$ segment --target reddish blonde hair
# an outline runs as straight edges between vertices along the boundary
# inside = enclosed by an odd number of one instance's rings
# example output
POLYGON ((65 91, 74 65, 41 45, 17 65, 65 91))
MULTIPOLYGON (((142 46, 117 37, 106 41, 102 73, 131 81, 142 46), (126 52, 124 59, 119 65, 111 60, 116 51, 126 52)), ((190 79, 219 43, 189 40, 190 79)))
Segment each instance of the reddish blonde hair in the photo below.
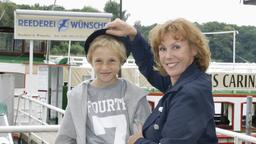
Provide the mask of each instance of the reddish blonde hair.
POLYGON ((158 46, 160 45, 163 40, 164 37, 167 33, 172 35, 175 40, 187 40, 190 47, 195 49, 197 51, 197 55, 195 57, 194 61, 197 66, 203 71, 206 71, 209 65, 211 59, 211 55, 210 50, 208 45, 208 41, 199 28, 189 21, 182 18, 179 18, 174 20, 170 20, 162 24, 156 26, 150 31, 149 35, 149 39, 154 57, 155 65, 155 69, 159 71, 161 74, 165 75, 167 74, 160 62, 159 55, 159 50, 158 46))

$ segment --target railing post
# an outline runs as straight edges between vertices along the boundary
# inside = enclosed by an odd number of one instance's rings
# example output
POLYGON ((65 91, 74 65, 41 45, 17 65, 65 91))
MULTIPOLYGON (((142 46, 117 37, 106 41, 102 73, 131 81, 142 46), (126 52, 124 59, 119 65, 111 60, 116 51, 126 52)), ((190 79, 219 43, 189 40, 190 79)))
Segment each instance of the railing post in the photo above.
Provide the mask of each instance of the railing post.
POLYGON ((48 123, 46 121, 46 117, 47 109, 43 104, 42 106, 42 121, 46 123, 48 123))
POLYGON ((234 137, 234 144, 241 144, 241 142, 239 138, 238 137, 234 137))
MULTIPOLYGON (((251 135, 252 120, 252 96, 247 96, 246 105, 246 123, 245 128, 246 126, 246 133, 247 135, 251 135)), ((252 144, 249 142, 245 142, 245 144, 252 144)))
MULTIPOLYGON (((29 100, 29 115, 33 115, 32 114, 32 102, 29 98, 28 102, 29 100)), ((31 142, 31 132, 29 132, 28 135, 28 144, 32 143, 31 142)), ((30 116, 28 117, 29 119, 29 125, 33 125, 31 123, 31 117, 30 116)), ((32 96, 31 95, 31 97, 32 97, 32 96)))

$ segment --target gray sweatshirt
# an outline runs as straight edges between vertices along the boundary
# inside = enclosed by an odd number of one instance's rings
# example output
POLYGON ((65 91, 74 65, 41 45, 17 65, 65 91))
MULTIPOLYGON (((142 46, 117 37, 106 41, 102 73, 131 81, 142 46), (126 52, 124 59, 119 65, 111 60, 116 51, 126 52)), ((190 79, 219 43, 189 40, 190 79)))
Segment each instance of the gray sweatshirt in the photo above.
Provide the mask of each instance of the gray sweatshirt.
MULTIPOLYGON (((86 144, 86 128, 87 108, 88 82, 84 82, 72 89, 68 94, 68 103, 63 120, 62 120, 60 128, 56 139, 55 144, 86 144)), ((130 134, 132 135, 136 130, 136 123, 138 120, 143 123, 146 119, 150 113, 150 107, 146 99, 147 93, 142 89, 121 78, 123 86, 125 89, 125 93, 124 100, 127 107, 128 114, 129 120, 130 134)))

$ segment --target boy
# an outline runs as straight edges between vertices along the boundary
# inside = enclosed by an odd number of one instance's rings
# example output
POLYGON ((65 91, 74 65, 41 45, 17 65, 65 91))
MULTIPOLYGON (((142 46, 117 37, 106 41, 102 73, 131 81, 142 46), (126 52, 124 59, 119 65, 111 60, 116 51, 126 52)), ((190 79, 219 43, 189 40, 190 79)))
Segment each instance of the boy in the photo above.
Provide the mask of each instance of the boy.
POLYGON ((67 108, 56 140, 56 144, 86 144, 126 144, 129 136, 135 133, 140 126, 142 126, 145 120, 150 113, 150 108, 146 98, 147 93, 142 89, 123 79, 117 77, 122 65, 126 60, 129 52, 127 52, 128 46, 124 38, 112 36, 105 33, 106 29, 102 29, 96 31, 89 36, 85 43, 85 50, 88 62, 92 65, 96 78, 81 84, 72 89, 68 94, 69 99, 67 108))

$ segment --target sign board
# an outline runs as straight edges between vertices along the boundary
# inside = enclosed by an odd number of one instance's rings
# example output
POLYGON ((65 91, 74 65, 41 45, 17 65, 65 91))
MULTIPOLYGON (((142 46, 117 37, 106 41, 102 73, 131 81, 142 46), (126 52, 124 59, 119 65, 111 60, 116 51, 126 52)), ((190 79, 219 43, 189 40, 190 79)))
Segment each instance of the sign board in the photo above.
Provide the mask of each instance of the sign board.
POLYGON ((244 73, 240 74, 232 73, 211 73, 212 77, 212 86, 213 90, 249 90, 256 90, 256 74, 251 73, 249 74, 244 73))
POLYGON ((88 36, 95 30, 104 28, 107 22, 111 21, 112 14, 108 13, 90 13, 82 12, 60 11, 50 11, 28 10, 21 10, 17 9, 14 14, 15 19, 14 26, 14 38, 17 39, 41 40, 56 40, 79 41, 85 41, 88 36))

